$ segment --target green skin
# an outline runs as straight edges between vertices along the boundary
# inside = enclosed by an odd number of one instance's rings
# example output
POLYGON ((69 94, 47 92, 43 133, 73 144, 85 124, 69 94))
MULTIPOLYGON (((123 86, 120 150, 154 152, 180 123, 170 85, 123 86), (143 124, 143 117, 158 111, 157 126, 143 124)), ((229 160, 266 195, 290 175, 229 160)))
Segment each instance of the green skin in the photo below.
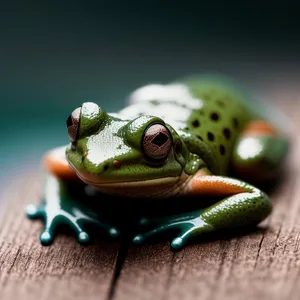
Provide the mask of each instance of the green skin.
POLYGON ((105 229, 111 236, 119 236, 119 230, 112 214, 107 223, 86 199, 90 197, 85 192, 87 185, 95 187, 100 191, 96 198, 102 200, 112 196, 122 202, 144 197, 159 208, 167 203, 170 212, 162 217, 141 218, 138 227, 139 234, 134 236, 133 242, 137 244, 159 233, 175 230, 181 233, 171 241, 171 248, 176 249, 181 248, 194 237, 224 228, 234 228, 256 225, 271 213, 271 203, 265 193, 239 179, 233 179, 229 176, 235 172, 235 177, 246 179, 234 170, 249 168, 258 182, 279 170, 288 150, 288 142, 284 135, 251 137, 250 140, 242 135, 244 127, 254 120, 267 119, 254 111, 246 93, 228 82, 218 79, 196 78, 168 85, 153 85, 136 90, 131 96, 131 105, 116 114, 107 113, 94 103, 89 102, 82 104, 79 127, 76 142, 64 148, 67 161, 84 184, 74 184, 49 174, 46 178, 42 206, 28 205, 26 214, 31 218, 43 218, 45 222, 45 229, 40 238, 42 244, 49 244, 53 241, 55 228, 61 224, 69 224, 77 234, 79 242, 85 243, 90 240, 86 225, 93 224, 105 229), (204 197, 192 195, 190 190, 177 188, 188 179, 192 181, 198 170, 203 170, 208 174, 213 175, 227 184, 242 188, 245 192, 221 198, 204 201, 204 197), (151 160, 145 153, 142 142, 147 128, 153 124, 162 124, 168 129, 171 140, 171 146, 167 156, 162 160, 151 160), (187 212, 182 197, 192 196, 199 209, 187 212), (179 198, 181 214, 172 213, 172 206, 168 200, 179 198), (80 199, 75 200, 71 191, 80 190, 80 199))

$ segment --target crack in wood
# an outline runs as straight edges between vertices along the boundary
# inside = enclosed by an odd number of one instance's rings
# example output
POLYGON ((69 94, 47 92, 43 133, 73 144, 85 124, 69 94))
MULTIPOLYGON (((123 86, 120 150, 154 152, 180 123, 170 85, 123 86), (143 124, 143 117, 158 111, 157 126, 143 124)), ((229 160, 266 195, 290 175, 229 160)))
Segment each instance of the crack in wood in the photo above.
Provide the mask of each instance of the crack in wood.
POLYGON ((264 239, 265 235, 265 231, 264 231, 261 237, 258 247, 257 254, 255 259, 255 263, 253 269, 254 270, 256 269, 260 254, 262 247, 262 246, 264 239))
MULTIPOLYGON (((169 291, 170 285, 172 278, 174 267, 174 265, 176 261, 176 254, 178 254, 174 252, 172 256, 171 263, 170 262, 169 273, 168 271, 166 286, 164 292, 162 294, 161 300, 167 299, 167 294, 169 291)), ((184 256, 184 250, 183 248, 181 255, 184 256)))
MULTIPOLYGON (((208 300, 213 300, 215 296, 217 293, 218 286, 219 282, 219 280, 221 277, 226 256, 227 256, 227 252, 228 242, 225 242, 225 245, 226 245, 223 249, 223 251, 221 255, 221 260, 217 270, 216 276, 215 276, 213 288, 212 287, 210 295, 208 298, 208 300)), ((222 241, 223 242, 224 244, 224 241, 222 241)))
POLYGON ((115 295, 116 287, 117 289, 117 284, 120 274, 123 265, 129 248, 130 247, 130 243, 132 239, 133 238, 127 238, 127 239, 120 243, 120 245, 118 249, 114 271, 113 275, 109 289, 107 300, 113 300, 115 295))

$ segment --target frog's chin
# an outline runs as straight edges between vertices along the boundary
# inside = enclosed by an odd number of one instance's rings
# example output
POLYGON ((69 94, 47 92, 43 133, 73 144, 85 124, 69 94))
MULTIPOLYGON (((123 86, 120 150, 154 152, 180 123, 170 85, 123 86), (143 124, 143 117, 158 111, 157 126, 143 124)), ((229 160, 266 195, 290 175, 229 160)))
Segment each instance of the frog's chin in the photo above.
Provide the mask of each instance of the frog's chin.
POLYGON ((97 188, 97 189, 106 194, 117 196, 136 198, 136 197, 151 198, 155 197, 158 198, 172 196, 174 191, 174 186, 180 186, 185 180, 187 175, 185 176, 181 175, 181 176, 159 178, 143 180, 124 181, 118 182, 102 182, 93 180, 87 176, 81 174, 77 174, 81 180, 87 184, 97 188))

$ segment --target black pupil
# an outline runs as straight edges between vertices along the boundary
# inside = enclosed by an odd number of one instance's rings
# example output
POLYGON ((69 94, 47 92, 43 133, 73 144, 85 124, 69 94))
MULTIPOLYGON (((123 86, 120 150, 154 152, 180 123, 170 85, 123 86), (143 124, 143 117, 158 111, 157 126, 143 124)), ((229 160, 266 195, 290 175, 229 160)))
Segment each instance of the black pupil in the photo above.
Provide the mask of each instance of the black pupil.
POLYGON ((160 133, 150 142, 160 147, 161 146, 168 140, 168 138, 165 134, 161 133, 160 133))
POLYGON ((70 115, 67 120, 66 122, 67 128, 73 125, 73 123, 71 115, 70 115))

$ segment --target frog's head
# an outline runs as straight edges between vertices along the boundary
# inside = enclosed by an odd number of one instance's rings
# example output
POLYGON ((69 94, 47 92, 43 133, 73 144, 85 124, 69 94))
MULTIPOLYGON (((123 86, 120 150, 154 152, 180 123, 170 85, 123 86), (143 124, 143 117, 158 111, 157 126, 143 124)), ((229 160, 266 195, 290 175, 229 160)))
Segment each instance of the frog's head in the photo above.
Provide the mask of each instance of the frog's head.
POLYGON ((71 143, 66 152, 66 156, 70 165, 81 179, 88 184, 100 187, 118 188, 125 185, 138 186, 161 185, 165 183, 171 183, 179 179, 183 171, 185 163, 189 154, 187 149, 180 137, 171 126, 167 124, 160 118, 153 116, 141 116, 132 120, 123 120, 107 113, 100 108, 97 104, 90 102, 86 102, 80 107, 74 110, 67 120, 67 125, 68 133, 71 143))

